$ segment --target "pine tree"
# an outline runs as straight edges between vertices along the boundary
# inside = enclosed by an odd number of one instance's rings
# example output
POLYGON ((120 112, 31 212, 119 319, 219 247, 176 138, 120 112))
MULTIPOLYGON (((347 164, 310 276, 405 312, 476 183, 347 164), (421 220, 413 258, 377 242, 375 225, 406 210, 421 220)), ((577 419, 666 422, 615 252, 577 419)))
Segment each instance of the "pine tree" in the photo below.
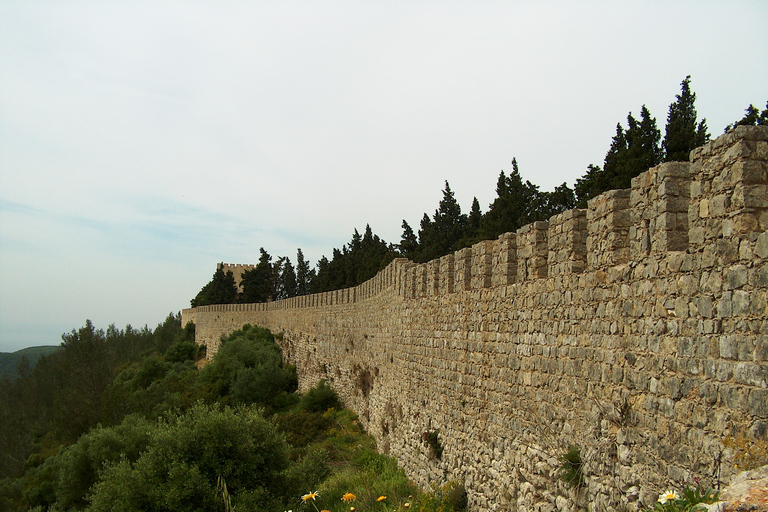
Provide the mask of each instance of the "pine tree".
POLYGON ((260 256, 259 263, 253 269, 243 273, 241 282, 243 289, 241 296, 241 301, 245 303, 259 303, 274 300, 275 296, 275 286, 274 271, 272 263, 272 256, 263 249, 265 248, 260 248, 260 256))
POLYGON ((548 219, 553 216, 576 207, 576 199, 574 191, 564 182, 552 191, 542 193, 543 200, 543 204, 541 208, 541 219, 548 219))
POLYGON ((541 194, 538 187, 529 181, 523 182, 516 159, 512 159, 512 170, 507 177, 502 169, 497 182, 497 197, 491 205, 483 218, 481 229, 482 237, 488 239, 493 239, 506 232, 512 232, 527 224, 536 220, 541 220, 540 214, 537 210, 541 205, 541 194))
POLYGON ((730 124, 725 128, 725 132, 727 132, 738 126, 749 126, 768 125, 768 102, 766 102, 766 109, 761 112, 758 108, 751 104, 749 106, 745 111, 745 116, 740 120, 734 123, 730 124))
POLYGON ((696 94, 690 90, 690 74, 681 82, 681 93, 676 96, 677 100, 669 106, 666 128, 666 133, 662 145, 664 152, 664 161, 688 161, 690 151, 708 141, 709 137, 705 118, 697 124, 697 113, 695 107, 696 94))
POLYGON ((417 262, 425 262, 442 256, 460 248, 460 242, 464 237, 467 221, 467 216, 461 213, 461 209, 448 182, 446 180, 442 198, 431 220, 425 212, 422 219, 419 234, 417 262))
POLYGON ((465 238, 470 239, 478 239, 482 221, 482 214, 477 197, 474 197, 467 220, 465 232, 465 238))
POLYGON ((297 252, 296 279, 296 291, 297 295, 305 295, 310 293, 312 277, 313 272, 310 268, 309 263, 304 258, 303 251, 299 248, 297 252))
POLYGON ((406 220, 402 220, 402 226, 403 232, 399 246, 399 251, 402 256, 409 259, 414 260, 419 249, 419 245, 418 240, 413 230, 407 222, 406 220))
POLYGON ((224 272, 221 265, 219 265, 213 276, 211 281, 205 285, 191 302, 191 306, 195 307, 212 304, 229 304, 237 302, 237 288, 232 271, 224 272))
POLYGON ((611 145, 606 155, 602 169, 598 166, 590 165, 587 174, 578 180, 575 187, 579 207, 585 207, 588 200, 607 190, 629 188, 631 184, 631 179, 650 168, 662 162, 662 151, 659 143, 661 136, 655 121, 644 104, 641 108, 641 116, 640 121, 634 118, 631 112, 627 115, 627 130, 621 124, 617 124, 616 133, 612 139, 611 145))
POLYGON ((279 298, 285 298, 296 297, 298 288, 297 283, 297 276, 294 268, 289 258, 282 258, 282 262, 280 274, 280 279, 279 298))
POLYGON ((590 164, 586 173, 582 177, 577 179, 575 186, 575 191, 577 199, 576 206, 579 208, 586 208, 588 200, 593 198, 605 191, 610 189, 609 180, 601 167, 590 164))

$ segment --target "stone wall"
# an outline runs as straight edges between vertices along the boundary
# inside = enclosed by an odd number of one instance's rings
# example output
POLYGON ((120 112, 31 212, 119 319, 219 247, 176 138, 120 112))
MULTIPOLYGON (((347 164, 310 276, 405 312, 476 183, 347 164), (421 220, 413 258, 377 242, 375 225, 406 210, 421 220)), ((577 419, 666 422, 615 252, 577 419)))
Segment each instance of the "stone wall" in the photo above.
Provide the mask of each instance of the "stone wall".
POLYGON ((630 190, 610 191, 590 201, 587 210, 572 210, 422 265, 398 258, 371 280, 355 288, 262 304, 208 306, 183 310, 183 322, 195 321, 197 337, 214 354, 221 336, 251 322, 283 333, 284 357, 297 366, 302 390, 325 378, 336 388, 345 404, 357 412, 382 451, 396 456, 409 475, 423 486, 455 479, 467 487, 471 510, 564 511, 590 506, 590 510, 613 510, 619 505, 651 504, 662 489, 690 484, 699 476, 705 483, 726 480, 735 469, 723 441, 740 433, 765 437, 768 419, 768 127, 740 127, 692 152, 690 162, 660 164, 634 179, 630 190), (585 487, 578 493, 557 478, 561 455, 578 445, 584 464, 585 487), (443 453, 438 459, 425 438, 436 431, 443 453))

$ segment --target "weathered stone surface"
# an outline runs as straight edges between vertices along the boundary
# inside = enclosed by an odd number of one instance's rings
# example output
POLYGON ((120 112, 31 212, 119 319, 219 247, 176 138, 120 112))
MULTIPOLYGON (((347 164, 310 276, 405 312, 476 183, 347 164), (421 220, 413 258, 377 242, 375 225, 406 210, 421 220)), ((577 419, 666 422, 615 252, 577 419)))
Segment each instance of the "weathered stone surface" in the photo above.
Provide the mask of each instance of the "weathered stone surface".
POLYGON ((423 265, 398 258, 371 280, 351 289, 262 304, 216 305, 183 310, 182 321, 196 323, 196 338, 214 355, 221 336, 247 323, 263 325, 282 334, 283 356, 297 367, 302 391, 327 379, 370 432, 422 486, 454 479, 467 486, 470 510, 572 510, 651 506, 661 491, 693 484, 691 479, 714 474, 713 462, 722 452, 721 478, 730 478, 735 470, 722 443, 723 436, 756 431, 756 425, 768 425, 768 234, 768 211, 760 197, 768 175, 768 127, 740 127, 693 151, 691 162, 654 167, 634 180, 631 189, 609 192, 590 201, 588 210, 573 210, 423 265), (586 486, 578 496, 557 477, 560 458, 573 444, 581 449, 586 486), (444 455, 437 460, 422 440, 426 431, 438 431, 444 455))

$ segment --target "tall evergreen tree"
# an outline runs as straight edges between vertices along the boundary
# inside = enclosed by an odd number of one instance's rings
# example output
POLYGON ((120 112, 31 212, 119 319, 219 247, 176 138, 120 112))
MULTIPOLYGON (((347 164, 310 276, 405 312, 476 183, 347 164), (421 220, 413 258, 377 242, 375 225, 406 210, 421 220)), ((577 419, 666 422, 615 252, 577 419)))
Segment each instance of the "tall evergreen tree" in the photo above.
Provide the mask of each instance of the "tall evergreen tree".
POLYGON ((697 123, 697 114, 695 106, 696 94, 690 90, 690 74, 681 82, 681 93, 676 96, 676 101, 670 104, 667 119, 666 132, 662 145, 664 152, 664 161, 688 161, 690 151, 697 147, 702 145, 710 139, 705 119, 697 123))
POLYGON ((467 220, 465 231, 465 238, 476 241, 479 240, 479 235, 483 216, 480 207, 477 197, 474 197, 467 220))
POLYGON ((195 307, 212 304, 228 304, 237 302, 237 288, 233 274, 231 271, 225 273, 219 265, 210 282, 206 284, 191 302, 192 307, 195 307))
POLYGON ((297 294, 297 276, 294 268, 289 258, 285 257, 282 262, 280 273, 279 291, 278 298, 286 298, 295 297, 297 294))
POLYGON ((404 257, 413 260, 415 259, 419 248, 418 240, 413 230, 406 220, 403 220, 402 225, 403 232, 399 246, 400 254, 404 257))
POLYGON ((481 228, 482 238, 493 239, 503 233, 515 231, 524 225, 540 219, 536 209, 541 202, 539 188, 529 181, 523 182, 516 159, 512 159, 512 170, 508 177, 502 170, 497 181, 497 197, 484 216, 481 228))
POLYGON ((312 293, 334 290, 358 285, 374 276, 398 255, 395 249, 373 233, 369 225, 366 225, 365 233, 361 236, 355 228, 351 242, 340 249, 333 248, 333 258, 329 261, 324 255, 318 263, 317 272, 312 281, 312 293))
POLYGON ((265 248, 260 248, 260 256, 259 263, 252 269, 243 273, 241 282, 243 289, 241 297, 241 301, 245 303, 259 303, 274 300, 275 296, 275 284, 274 271, 272 263, 272 256, 263 249, 265 248))
POLYGON ((579 208, 586 208, 588 200, 593 198, 605 191, 610 189, 610 183, 606 174, 601 167, 590 164, 586 173, 581 177, 577 179, 574 187, 577 199, 576 206, 579 208))
POLYGON ((541 219, 547 219, 565 211, 576 207, 576 201, 575 192, 565 182, 560 185, 550 192, 541 192, 543 200, 541 208, 541 219))
POLYGON ((296 291, 297 295, 305 295, 309 293, 313 274, 308 262, 304 258, 303 251, 299 248, 297 252, 296 279, 296 291))
POLYGON ((745 111, 745 116, 740 120, 734 123, 730 124, 725 128, 725 133, 738 126, 749 126, 768 125, 768 102, 766 102, 766 109, 762 111, 750 104, 748 108, 745 111))
POLYGON ((421 228, 419 232, 419 253, 416 261, 425 262, 442 256, 458 249, 465 232, 467 221, 467 216, 461 213, 461 209, 448 182, 446 180, 443 196, 431 220, 425 213, 421 223, 421 228))
POLYGON ((661 136, 656 124, 656 120, 651 115, 644 104, 641 108, 641 117, 639 121, 630 112, 627 117, 627 130, 621 124, 617 124, 616 133, 612 140, 610 148, 606 155, 602 169, 597 166, 590 165, 588 173, 577 181, 576 187, 577 202, 580 207, 585 207, 587 200, 592 198, 607 190, 627 188, 631 187, 631 179, 648 169, 660 163, 662 159, 662 151, 659 143, 661 136))

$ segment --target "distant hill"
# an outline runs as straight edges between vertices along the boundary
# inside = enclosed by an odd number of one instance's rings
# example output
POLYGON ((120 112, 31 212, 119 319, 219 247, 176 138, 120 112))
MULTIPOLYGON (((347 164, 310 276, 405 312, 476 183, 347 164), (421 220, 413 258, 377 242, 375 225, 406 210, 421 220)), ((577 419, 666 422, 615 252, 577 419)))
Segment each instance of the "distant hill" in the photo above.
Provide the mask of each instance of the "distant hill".
POLYGON ((17 368, 23 357, 26 357, 30 365, 30 369, 34 367, 40 356, 47 355, 61 348, 60 346, 41 346, 27 348, 11 353, 4 353, 0 352, 0 379, 2 379, 3 375, 7 375, 8 379, 12 380, 18 377, 18 373, 17 368))

